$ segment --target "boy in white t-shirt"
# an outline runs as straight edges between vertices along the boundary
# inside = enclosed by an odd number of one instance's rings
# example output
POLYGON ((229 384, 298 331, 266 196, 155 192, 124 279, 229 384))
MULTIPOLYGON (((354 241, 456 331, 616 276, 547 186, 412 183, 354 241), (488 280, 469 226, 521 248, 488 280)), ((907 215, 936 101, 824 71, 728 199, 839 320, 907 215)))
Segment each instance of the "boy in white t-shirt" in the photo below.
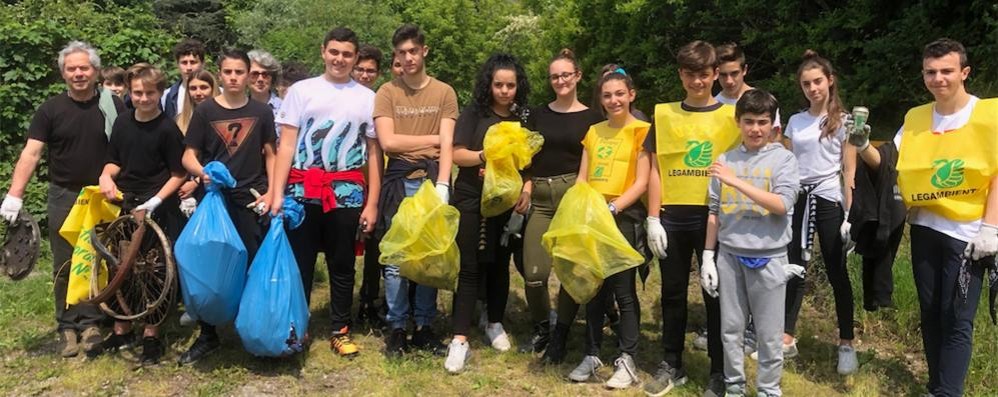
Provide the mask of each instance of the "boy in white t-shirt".
POLYGON ((380 164, 381 152, 376 140, 373 120, 374 92, 353 80, 351 76, 357 57, 358 42, 356 34, 349 29, 340 27, 329 31, 324 41, 322 56, 325 64, 325 74, 297 82, 289 88, 276 120, 282 126, 281 141, 275 171, 275 187, 272 214, 279 214, 285 193, 304 204, 305 218, 301 226, 287 233, 301 272, 306 298, 310 297, 316 259, 319 252, 324 252, 330 280, 330 303, 333 334, 330 339, 331 349, 342 356, 354 356, 359 350, 349 336, 349 329, 355 277, 354 263, 357 229, 369 234, 375 226, 380 185, 381 166, 369 167, 367 181, 361 169, 367 164, 380 164))
MULTIPOLYGON (((964 83, 970 72, 965 49, 961 43, 948 39, 939 39, 927 45, 923 51, 922 72, 924 84, 934 98, 934 102, 911 109, 894 139, 899 151, 897 167, 899 188, 909 212, 912 265, 920 306, 922 338, 929 374, 928 393, 937 396, 962 396, 972 351, 973 322, 981 293, 985 268, 994 266, 998 246, 998 189, 988 189, 998 182, 998 160, 994 155, 998 150, 998 100, 978 98, 967 93, 964 83)), ((879 166, 881 159, 878 151, 870 146, 867 132, 850 135, 849 142, 857 147, 862 159, 872 167, 879 166)))

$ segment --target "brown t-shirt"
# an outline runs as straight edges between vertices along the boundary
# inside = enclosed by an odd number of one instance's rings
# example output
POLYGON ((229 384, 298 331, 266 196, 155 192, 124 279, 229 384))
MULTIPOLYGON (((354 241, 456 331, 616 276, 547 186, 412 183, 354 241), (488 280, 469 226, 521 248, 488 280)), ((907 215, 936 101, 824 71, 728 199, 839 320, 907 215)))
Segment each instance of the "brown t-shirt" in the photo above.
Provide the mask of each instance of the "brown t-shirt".
MULTIPOLYGON (((376 95, 374 113, 373 118, 386 117, 392 118, 394 122, 394 133, 402 135, 435 135, 439 134, 441 118, 457 119, 458 115, 458 109, 455 92, 451 86, 434 78, 430 77, 430 82, 424 87, 418 90, 408 87, 400 78, 396 78, 380 87, 376 95)), ((432 148, 404 153, 386 153, 390 157, 412 161, 424 159, 439 159, 439 149, 432 148)))

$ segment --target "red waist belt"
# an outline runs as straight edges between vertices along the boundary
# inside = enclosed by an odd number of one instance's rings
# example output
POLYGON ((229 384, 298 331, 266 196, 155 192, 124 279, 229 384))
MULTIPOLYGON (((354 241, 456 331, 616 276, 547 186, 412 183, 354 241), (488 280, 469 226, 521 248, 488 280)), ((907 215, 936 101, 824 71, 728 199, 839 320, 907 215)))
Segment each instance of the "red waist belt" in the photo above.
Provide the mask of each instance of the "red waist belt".
POLYGON ((364 174, 358 169, 334 172, 328 172, 320 168, 311 168, 307 170, 303 170, 292 168, 289 175, 288 183, 293 184, 302 183, 304 192, 302 196, 306 199, 317 199, 321 201, 323 208, 323 212, 328 212, 337 207, 335 194, 331 184, 333 181, 350 182, 356 183, 362 186, 366 185, 364 174))

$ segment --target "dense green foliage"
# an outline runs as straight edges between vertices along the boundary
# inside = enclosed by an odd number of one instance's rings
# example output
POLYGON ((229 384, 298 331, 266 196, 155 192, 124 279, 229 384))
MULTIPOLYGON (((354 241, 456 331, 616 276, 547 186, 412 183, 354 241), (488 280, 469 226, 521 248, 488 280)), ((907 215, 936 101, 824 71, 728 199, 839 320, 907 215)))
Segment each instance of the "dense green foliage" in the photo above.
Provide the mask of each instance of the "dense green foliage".
MULTIPOLYGON (((431 49, 427 64, 430 73, 454 86, 462 104, 468 103, 480 63, 494 51, 508 51, 520 57, 530 75, 533 91, 529 101, 535 105, 551 100, 552 95, 546 77, 548 60, 563 46, 576 50, 585 73, 581 96, 588 102, 594 73, 603 63, 620 62, 637 81, 639 107, 649 113, 654 104, 683 98, 674 60, 677 47, 696 38, 718 43, 737 41, 745 48, 750 66, 749 83, 773 91, 781 101, 786 118, 804 103, 793 77, 804 49, 812 48, 830 59, 837 68, 846 106, 865 105, 870 108, 875 137, 885 138, 897 128, 906 109, 930 99, 919 76, 921 46, 937 37, 949 36, 967 45, 973 69, 968 87, 980 97, 998 94, 998 27, 998 2, 979 0, 955 3, 938 0, 911 2, 872 0, 804 3, 790 0, 712 0, 708 1, 596 0, 162 0, 153 2, 140 0, 7 0, 0 10, 0 77, 0 177, 8 180, 32 114, 42 101, 65 88, 54 66, 57 51, 71 39, 86 40, 101 50, 104 65, 126 66, 139 61, 150 61, 174 73, 169 49, 182 36, 200 37, 213 52, 227 45, 264 48, 283 60, 302 61, 318 74, 322 68, 318 48, 327 29, 341 24, 355 29, 362 41, 389 51, 392 31, 404 21, 423 26, 431 49)), ((45 167, 40 167, 36 181, 29 188, 29 208, 36 213, 42 212, 45 167)))

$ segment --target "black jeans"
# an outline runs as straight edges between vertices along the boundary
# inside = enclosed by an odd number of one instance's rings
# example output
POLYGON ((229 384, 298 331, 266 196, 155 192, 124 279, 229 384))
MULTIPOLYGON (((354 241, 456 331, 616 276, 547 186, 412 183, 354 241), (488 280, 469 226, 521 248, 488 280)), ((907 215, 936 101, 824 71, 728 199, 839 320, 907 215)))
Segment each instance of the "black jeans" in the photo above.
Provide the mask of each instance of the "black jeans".
MULTIPOLYGON (((815 227, 827 276, 833 292, 840 339, 849 340, 854 339, 853 325, 854 307, 851 285, 846 265, 845 248, 840 236, 840 228, 844 218, 844 212, 838 202, 834 202, 818 197, 813 197, 816 202, 815 227)), ((808 223, 803 218, 807 199, 805 194, 800 194, 794 209, 792 224, 792 238, 788 251, 789 263, 804 266, 810 271, 810 264, 803 261, 803 250, 801 246, 801 229, 808 223)), ((803 279, 794 276, 788 281, 786 296, 786 310, 785 333, 795 336, 796 326, 805 291, 803 279)))
POLYGON ((305 220, 297 229, 288 230, 288 237, 300 270, 307 301, 310 302, 316 262, 318 253, 323 251, 330 282, 330 309, 333 332, 337 332, 350 325, 355 277, 355 254, 356 234, 359 226, 360 208, 337 208, 324 213, 321 205, 317 204, 305 203, 305 220))
POLYGON ((509 294, 510 262, 513 247, 504 247, 499 244, 500 231, 509 219, 509 213, 490 218, 483 219, 479 213, 461 212, 457 240, 460 253, 460 267, 457 290, 454 296, 452 326, 454 335, 467 335, 471 327, 475 304, 484 289, 484 293, 489 323, 502 322, 509 294))
POLYGON ((972 265, 966 303, 958 302, 957 281, 966 243, 924 226, 912 225, 910 230, 911 240, 911 256, 914 280, 918 295, 920 311, 920 323, 929 376, 928 390, 935 396, 961 396, 973 349, 973 323, 982 290, 984 266, 972 265))
POLYGON ((892 269, 903 234, 903 224, 891 233, 884 249, 880 255, 872 256, 863 255, 863 270, 862 274, 864 305, 864 309, 873 311, 880 307, 892 307, 893 279, 892 269))
POLYGON ((66 265, 66 270, 60 271, 63 265, 70 261, 74 249, 72 244, 60 235, 59 231, 75 203, 81 189, 76 187, 65 187, 50 183, 48 188, 47 211, 49 240, 53 256, 53 288, 55 308, 55 315, 58 330, 73 330, 82 331, 87 328, 98 326, 104 315, 96 305, 81 302, 66 308, 66 296, 69 278, 70 265, 66 265))
MULTIPOLYGON (((689 281, 692 261, 695 254, 699 264, 702 260, 706 229, 692 231, 667 231, 668 246, 666 259, 659 261, 662 283, 661 288, 662 332, 662 342, 664 353, 663 360, 674 368, 683 368, 682 358, 688 315, 687 309, 689 281)), ((719 300, 708 295, 700 288, 706 309, 708 336, 708 355, 710 359, 710 374, 723 374, 723 349, 721 341, 719 300)))
MULTIPOLYGON (((620 312, 620 319, 617 331, 618 335, 618 346, 621 352, 626 353, 634 357, 636 353, 639 334, 640 316, 640 305, 636 290, 636 280, 637 266, 607 277, 594 298, 586 303, 587 342, 586 355, 598 356, 603 336, 603 326, 608 302, 615 299, 620 312)), ((631 246, 635 247, 635 226, 640 226, 639 222, 626 214, 619 214, 614 217, 618 227, 631 246)))
POLYGON ((363 266, 363 274, 359 296, 362 304, 373 305, 380 295, 380 286, 383 266, 379 262, 380 250, 379 245, 381 240, 372 235, 365 241, 365 248, 363 266))

